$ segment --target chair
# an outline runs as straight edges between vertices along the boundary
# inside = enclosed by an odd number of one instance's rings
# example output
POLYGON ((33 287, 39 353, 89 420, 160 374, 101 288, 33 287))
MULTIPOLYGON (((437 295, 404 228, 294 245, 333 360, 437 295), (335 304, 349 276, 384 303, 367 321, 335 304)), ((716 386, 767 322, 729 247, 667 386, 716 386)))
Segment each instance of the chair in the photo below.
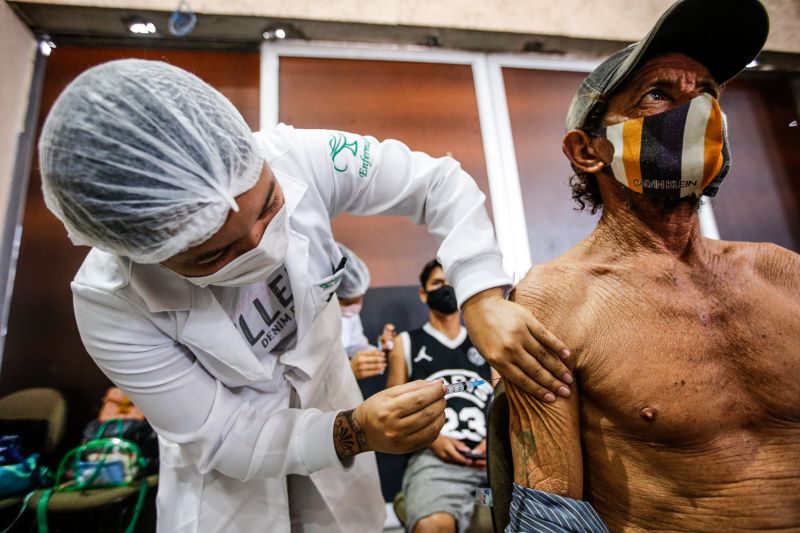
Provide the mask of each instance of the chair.
POLYGON ((509 522, 509 512, 512 495, 514 474, 509 432, 509 407, 508 400, 502 380, 495 388, 493 397, 489 408, 487 426, 487 458, 488 478, 492 493, 492 518, 495 533, 499 533, 504 531, 509 522))
MULTIPOLYGON (((41 450, 41 454, 46 457, 52 455, 59 447, 64 436, 66 425, 66 402, 60 391, 50 388, 29 388, 14 392, 0 399, 0 420, 11 421, 45 421, 47 426, 41 450)), ((16 513, 23 500, 23 495, 0 499, 0 523, 7 524, 16 513)))
MULTIPOLYGON (((139 485, 96 489, 79 492, 54 492, 47 505, 48 514, 59 527, 51 528, 53 530, 107 533, 114 531, 122 531, 129 520, 139 489, 139 485)), ((0 399, 0 419, 13 420, 46 420, 48 424, 46 442, 42 454, 51 454, 59 448, 64 435, 66 424, 66 404, 62 396, 57 390, 45 388, 32 388, 18 391, 0 399)), ((154 489, 158 482, 158 475, 146 477, 149 488, 144 514, 136 531, 152 529, 150 522, 154 522, 154 489)), ((22 496, 0 500, 0 512, 11 513, 22 504, 22 496)), ((36 513, 36 507, 43 490, 38 490, 27 502, 27 524, 31 522, 36 513)), ((25 530, 25 523, 21 523, 15 531, 25 530)), ((11 520, 4 516, 3 524, 11 520)))
POLYGON ((47 422, 47 433, 45 445, 42 451, 43 455, 50 455, 59 447, 63 438, 66 426, 66 403, 61 393, 53 388, 30 388, 14 392, 0 399, 0 419, 7 420, 43 420, 47 422))
MULTIPOLYGON (((78 492, 54 492, 47 503, 47 511, 55 523, 60 523, 65 531, 79 530, 85 532, 120 532, 124 530, 132 515, 139 490, 139 484, 137 482, 130 486, 94 489, 78 492)), ((158 486, 158 474, 147 476, 148 492, 143 515, 137 523, 136 531, 151 529, 155 517, 151 508, 155 505, 153 489, 158 486)), ((31 514, 35 514, 37 505, 43 491, 39 490, 28 502, 27 507, 31 514)))

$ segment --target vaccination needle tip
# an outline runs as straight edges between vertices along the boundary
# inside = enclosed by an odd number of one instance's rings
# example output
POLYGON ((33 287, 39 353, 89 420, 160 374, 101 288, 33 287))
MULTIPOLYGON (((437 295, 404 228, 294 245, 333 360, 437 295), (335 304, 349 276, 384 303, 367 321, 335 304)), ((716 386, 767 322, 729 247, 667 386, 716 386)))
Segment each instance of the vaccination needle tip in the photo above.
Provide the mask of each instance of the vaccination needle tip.
POLYGON ((479 379, 475 380, 471 380, 462 382, 453 383, 446 386, 447 390, 446 394, 450 394, 460 392, 465 392, 469 393, 473 392, 476 388, 488 382, 494 382, 503 378, 501 377, 488 380, 479 379))

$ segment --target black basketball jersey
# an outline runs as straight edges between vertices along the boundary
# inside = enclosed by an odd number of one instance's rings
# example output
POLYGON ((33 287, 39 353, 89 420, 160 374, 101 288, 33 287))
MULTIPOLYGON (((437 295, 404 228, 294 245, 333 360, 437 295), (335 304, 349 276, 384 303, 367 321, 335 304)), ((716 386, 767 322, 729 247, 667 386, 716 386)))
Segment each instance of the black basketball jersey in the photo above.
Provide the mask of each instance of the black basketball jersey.
POLYGON ((457 338, 451 340, 433 327, 430 323, 426 323, 422 328, 402 333, 403 343, 410 381, 420 379, 429 381, 441 379, 447 384, 478 379, 482 379, 487 382, 470 393, 465 392, 452 394, 447 397, 447 406, 445 410, 446 421, 442 431, 443 435, 462 441, 472 447, 480 443, 486 436, 486 412, 492 391, 490 367, 470 341, 463 326, 457 338))

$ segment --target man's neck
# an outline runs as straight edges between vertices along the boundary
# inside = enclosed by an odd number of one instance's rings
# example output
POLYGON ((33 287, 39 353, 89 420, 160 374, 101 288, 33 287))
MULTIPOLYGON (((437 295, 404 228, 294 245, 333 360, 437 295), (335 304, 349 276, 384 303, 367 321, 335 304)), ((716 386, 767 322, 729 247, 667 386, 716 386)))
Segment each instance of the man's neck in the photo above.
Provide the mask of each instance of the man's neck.
POLYGON ((705 249, 705 242, 700 235, 696 202, 686 201, 669 206, 643 198, 637 193, 626 189, 622 191, 613 191, 618 194, 604 194, 603 214, 592 236, 591 245, 611 246, 623 253, 651 253, 668 254, 681 261, 687 261, 705 249))
POLYGON ((448 314, 440 313, 429 309, 429 314, 428 321, 435 329, 443 333, 448 339, 454 339, 459 335, 461 327, 459 312, 448 314))

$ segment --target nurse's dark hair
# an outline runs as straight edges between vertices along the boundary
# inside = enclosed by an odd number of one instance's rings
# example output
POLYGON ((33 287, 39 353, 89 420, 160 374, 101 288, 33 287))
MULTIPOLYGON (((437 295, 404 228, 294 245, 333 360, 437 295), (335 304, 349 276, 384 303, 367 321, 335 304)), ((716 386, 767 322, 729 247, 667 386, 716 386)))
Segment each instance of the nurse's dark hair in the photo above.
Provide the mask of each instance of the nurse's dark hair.
POLYGON ((434 269, 443 267, 435 258, 426 263, 423 268, 421 272, 419 277, 421 286, 424 288, 434 269))

